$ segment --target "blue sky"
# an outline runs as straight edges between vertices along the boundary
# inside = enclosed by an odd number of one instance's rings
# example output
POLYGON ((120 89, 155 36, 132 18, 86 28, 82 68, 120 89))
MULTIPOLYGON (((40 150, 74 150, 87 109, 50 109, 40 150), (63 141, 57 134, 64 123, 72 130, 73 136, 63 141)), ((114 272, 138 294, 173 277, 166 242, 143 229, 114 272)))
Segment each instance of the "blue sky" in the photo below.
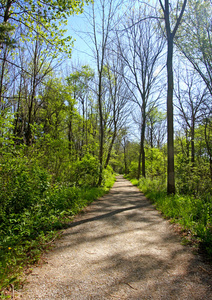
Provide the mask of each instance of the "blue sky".
POLYGON ((68 21, 68 27, 67 25, 68 30, 67 34, 71 36, 75 39, 74 46, 72 53, 72 60, 74 64, 78 62, 79 60, 80 64, 88 64, 90 65, 94 64, 94 60, 92 56, 92 52, 91 51, 86 43, 86 40, 88 44, 90 42, 86 33, 88 31, 89 27, 87 21, 86 23, 86 18, 84 14, 82 14, 80 15, 71 16, 68 21))

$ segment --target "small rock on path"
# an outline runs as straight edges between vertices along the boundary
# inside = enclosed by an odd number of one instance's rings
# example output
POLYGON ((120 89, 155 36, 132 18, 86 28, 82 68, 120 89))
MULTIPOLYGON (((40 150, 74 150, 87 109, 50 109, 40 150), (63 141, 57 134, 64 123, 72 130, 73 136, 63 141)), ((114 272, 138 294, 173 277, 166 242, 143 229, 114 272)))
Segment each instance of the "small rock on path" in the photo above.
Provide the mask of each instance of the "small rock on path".
POLYGON ((59 300, 72 299, 76 300, 109 299, 183 299, 212 299, 212 282, 210 266, 206 265, 198 255, 193 255, 190 248, 180 244, 180 237, 173 231, 172 227, 155 209, 139 190, 121 176, 118 176, 115 184, 108 194, 92 203, 83 213, 76 217, 68 229, 64 231, 62 238, 56 242, 53 250, 46 255, 47 263, 34 268, 32 273, 27 278, 28 282, 21 291, 17 292, 17 299, 32 300, 38 299, 49 300, 55 299, 59 300))

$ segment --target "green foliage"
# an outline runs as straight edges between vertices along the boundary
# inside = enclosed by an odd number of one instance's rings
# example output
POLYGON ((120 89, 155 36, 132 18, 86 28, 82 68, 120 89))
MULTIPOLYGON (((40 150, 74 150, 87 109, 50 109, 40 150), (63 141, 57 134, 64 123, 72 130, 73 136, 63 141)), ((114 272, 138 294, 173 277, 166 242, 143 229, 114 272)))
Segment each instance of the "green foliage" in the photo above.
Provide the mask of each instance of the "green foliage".
POLYGON ((132 178, 130 179, 137 177, 138 169, 138 162, 132 161, 129 167, 129 175, 128 173, 129 178, 132 178))
MULTIPOLYGON (((148 177, 152 178, 157 177, 161 177, 161 175, 165 181, 166 171, 166 159, 164 154, 162 150, 157 148, 154 148, 146 147, 145 151, 146 163, 146 173, 148 177)), ((130 179, 136 178, 137 177, 138 167, 138 161, 132 160, 130 165, 129 167, 129 171, 128 175, 130 179)))
POLYGON ((2 43, 3 44, 9 47, 14 47, 16 42, 12 37, 11 39, 11 33, 14 31, 15 27, 10 24, 6 22, 2 22, 4 23, 0 23, 0 44, 2 47, 2 43))
POLYGON ((164 154, 162 150, 157 148, 150 148, 148 147, 145 152, 146 152, 146 170, 147 176, 151 177, 152 178, 160 176, 161 177, 162 175, 165 181, 166 171, 166 159, 164 154))
POLYGON ((93 79, 94 75, 95 75, 94 72, 89 65, 84 65, 83 67, 82 65, 81 71, 75 71, 74 73, 70 74, 70 76, 66 78, 68 85, 73 87, 73 92, 78 96, 76 97, 80 96, 85 93, 88 89, 88 85, 89 81, 93 79))
POLYGON ((106 169, 103 170, 103 178, 102 185, 106 187, 106 189, 110 189, 113 185, 115 181, 115 173, 114 173, 112 168, 109 164, 106 169))
MULTIPOLYGON (((38 38, 42 43, 46 43, 52 46, 56 46, 60 51, 64 51, 71 55, 71 48, 73 44, 72 38, 69 36, 65 36, 66 31, 63 26, 67 24, 67 18, 74 14, 78 14, 83 12, 84 4, 88 4, 90 0, 72 1, 38 1, 24 0, 21 4, 15 1, 6 1, 0 8, 1 15, 4 21, 0 26, 0 42, 10 46, 14 44, 14 41, 10 35, 14 29, 16 37, 19 32, 19 43, 24 41, 31 42, 38 38), (21 32, 18 31, 21 26, 22 28, 21 32)), ((57 56, 58 51, 52 48, 52 53, 57 56)))
POLYGON ((94 186, 97 184, 99 175, 99 166, 98 159, 89 154, 87 154, 80 160, 79 158, 77 161, 74 165, 75 180, 77 184, 82 185, 90 185, 94 186))
POLYGON ((32 143, 29 147, 23 144, 23 140, 14 134, 14 116, 6 109, 0 117, 0 145, 1 149, 0 162, 0 282, 0 295, 7 286, 12 283, 17 285, 24 265, 36 262, 43 251, 59 229, 66 227, 73 217, 76 214, 95 199, 107 192, 114 182, 115 176, 110 166, 103 172, 103 183, 102 187, 97 187, 99 171, 99 162, 94 150, 98 147, 98 140, 95 140, 95 130, 92 119, 83 120, 75 108, 75 102, 71 97, 72 87, 63 85, 60 80, 47 82, 47 88, 40 97, 39 101, 45 103, 37 113, 37 121, 31 125, 32 143), (77 147, 83 138, 78 136, 79 130, 84 125, 86 131, 87 144, 77 147), (73 139, 68 140, 67 128, 71 122, 71 132, 73 139))
MULTIPOLYGON (((50 177, 46 170, 40 168, 38 165, 30 163, 26 157, 19 157, 17 158, 12 158, 3 162, 2 162, 0 170, 0 196, 1 200, 0 207, 6 214, 19 213, 31 206, 35 204, 38 199, 42 197, 44 192, 48 189, 50 183, 50 177)), ((0 217, 1 220, 1 214, 0 217)))
POLYGON ((209 194, 212 194, 212 185, 210 175, 208 170, 209 168, 208 162, 204 159, 200 159, 194 164, 191 163, 186 156, 182 154, 178 154, 176 158, 176 178, 177 190, 182 194, 189 194, 198 197, 209 194))
POLYGON ((5 109, 5 111, 0 113, 0 130, 1 128, 0 134, 0 138, 1 154, 7 153, 10 152, 11 147, 14 143, 13 139, 14 137, 13 132, 12 134, 13 126, 13 120, 14 116, 10 111, 9 109, 5 109))
POLYGON ((104 175, 104 186, 100 187, 93 187, 85 180, 91 180, 91 177, 87 178, 87 175, 92 176, 97 167, 96 159, 88 155, 78 165, 81 169, 83 179, 87 184, 81 187, 73 186, 59 182, 52 185, 50 176, 45 169, 37 165, 33 162, 27 161, 26 157, 17 158, 3 164, 2 165, 0 177, 1 181, 1 195, 3 198, 0 208, 0 216, 1 220, 0 224, 0 295, 4 288, 13 282, 17 283, 23 265, 36 262, 39 258, 42 251, 47 247, 48 243, 55 235, 57 230, 66 227, 74 215, 81 211, 84 207, 105 193, 111 187, 115 180, 115 176, 109 166, 104 175))
POLYGON ((131 179, 132 184, 136 186, 137 186, 139 182, 138 179, 132 178, 134 179, 131 179))

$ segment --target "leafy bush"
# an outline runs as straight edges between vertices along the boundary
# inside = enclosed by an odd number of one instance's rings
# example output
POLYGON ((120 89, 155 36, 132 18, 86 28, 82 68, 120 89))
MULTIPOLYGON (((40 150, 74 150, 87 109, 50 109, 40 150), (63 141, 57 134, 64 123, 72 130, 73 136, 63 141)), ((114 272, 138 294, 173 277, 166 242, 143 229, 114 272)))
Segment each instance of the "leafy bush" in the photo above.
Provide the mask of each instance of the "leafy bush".
POLYGON ((1 201, 0 206, 1 212, 4 211, 4 213, 9 214, 16 213, 14 214, 21 213, 25 209, 35 204, 43 195, 45 191, 49 188, 50 182, 50 176, 47 171, 35 164, 30 163, 28 159, 24 157, 18 158, 12 158, 9 160, 5 161, 1 164, 0 173, 0 195, 1 201))
POLYGON ((108 165, 106 169, 103 170, 103 185, 107 188, 111 188, 113 186, 115 179, 115 175, 111 166, 108 165))
POLYGON ((197 197, 201 197, 206 194, 210 193, 212 196, 212 185, 210 175, 208 171, 208 163, 202 159, 201 159, 194 164, 193 164, 182 154, 178 154, 176 158, 176 181, 177 189, 180 194, 188 194, 193 195, 197 197))
POLYGON ((155 148, 147 148, 146 151, 146 172, 147 176, 151 178, 162 176, 165 181, 166 171, 166 159, 164 158, 164 154, 161 149, 155 148))
POLYGON ((18 280, 18 276, 21 271, 23 265, 27 263, 33 263, 38 260, 41 252, 46 246, 46 242, 52 239, 58 230, 67 226, 73 216, 94 200, 103 195, 111 187, 115 180, 115 176, 109 166, 104 173, 104 186, 100 187, 84 186, 69 186, 65 184, 58 183, 51 186, 49 182, 51 178, 47 172, 35 164, 34 166, 27 164, 25 158, 20 158, 18 163, 15 167, 11 161, 4 164, 1 170, 1 185, 4 189, 3 198, 3 203, 0 207, 0 214, 1 218, 0 229, 0 292, 11 283, 18 280), (11 201, 17 197, 19 202, 11 201), (8 177, 9 180, 8 185, 6 180, 8 177))
POLYGON ((131 179, 136 178, 138 173, 138 162, 132 161, 129 168, 129 172, 128 177, 131 179))
POLYGON ((86 154, 81 160, 79 159, 74 163, 73 164, 71 169, 70 170, 70 174, 72 179, 75 183, 76 184, 80 186, 87 185, 94 186, 97 184, 99 175, 99 166, 98 159, 90 154, 86 154))

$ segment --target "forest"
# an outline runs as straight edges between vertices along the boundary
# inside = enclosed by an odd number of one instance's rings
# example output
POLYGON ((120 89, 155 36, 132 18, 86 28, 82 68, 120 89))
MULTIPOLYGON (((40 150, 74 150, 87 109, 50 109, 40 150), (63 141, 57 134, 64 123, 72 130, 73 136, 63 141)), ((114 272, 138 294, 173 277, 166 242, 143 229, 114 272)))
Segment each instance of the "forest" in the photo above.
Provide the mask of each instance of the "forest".
POLYGON ((55 239, 77 213, 94 200, 106 193, 114 183, 116 174, 123 174, 142 190, 163 214, 173 222, 179 224, 185 236, 184 242, 204 252, 208 257, 212 256, 212 70, 212 4, 211 0, 157 1, 83 0, 79 1, 15 0, 0 0, 0 296, 8 286, 21 284, 20 276, 29 264, 36 262, 43 250, 51 247, 51 241, 55 239), (86 64, 72 60, 76 36, 70 37, 67 33, 68 25, 73 19, 84 17, 87 30, 80 33, 90 49, 91 58, 86 64))

